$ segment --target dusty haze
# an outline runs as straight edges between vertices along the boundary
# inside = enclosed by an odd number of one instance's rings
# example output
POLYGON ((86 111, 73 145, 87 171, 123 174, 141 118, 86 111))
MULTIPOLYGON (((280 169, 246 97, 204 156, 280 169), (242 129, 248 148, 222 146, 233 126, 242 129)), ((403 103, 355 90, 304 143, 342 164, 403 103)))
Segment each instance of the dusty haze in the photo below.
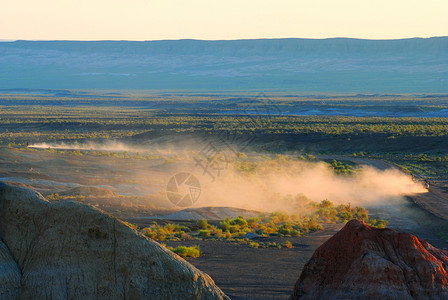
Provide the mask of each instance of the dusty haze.
POLYGON ((299 212, 309 200, 320 202, 326 198, 336 204, 349 203, 362 206, 389 204, 396 203, 403 200, 403 195, 427 192, 421 183, 413 182, 412 178, 395 169, 390 169, 382 171, 365 165, 353 176, 336 175, 324 162, 296 162, 288 162, 286 169, 271 170, 257 175, 247 176, 230 169, 212 183, 208 180, 200 180, 203 185, 201 197, 194 206, 229 206, 266 211, 283 210, 293 213, 299 212))
MULTIPOLYGON (((200 198, 194 205, 195 207, 214 206, 225 206, 266 211, 274 211, 283 210, 293 213, 299 213, 310 200, 318 202, 327 199, 337 204, 349 204, 366 206, 397 203, 404 200, 403 195, 428 192, 421 183, 415 182, 407 175, 396 169, 380 170, 367 166, 363 166, 351 176, 336 175, 325 162, 310 162, 297 159, 293 156, 284 156, 280 158, 264 157, 260 154, 251 154, 247 161, 256 162, 258 168, 253 172, 242 172, 235 163, 229 163, 213 183, 208 175, 204 175, 202 169, 196 165, 193 156, 195 150, 166 147, 161 148, 157 147, 132 145, 116 141, 107 141, 102 143, 89 142, 77 143, 42 143, 29 145, 34 148, 45 148, 79 150, 146 152, 153 152, 162 153, 167 161, 157 166, 156 170, 150 168, 142 170, 141 163, 136 160, 133 164, 130 159, 115 167, 125 168, 134 182, 134 190, 136 194, 146 193, 164 195, 165 186, 171 176, 179 172, 188 172, 194 174, 201 182, 202 190, 200 198), (174 157, 178 159, 169 159, 174 157)), ((239 159, 240 164, 245 159, 239 159)))

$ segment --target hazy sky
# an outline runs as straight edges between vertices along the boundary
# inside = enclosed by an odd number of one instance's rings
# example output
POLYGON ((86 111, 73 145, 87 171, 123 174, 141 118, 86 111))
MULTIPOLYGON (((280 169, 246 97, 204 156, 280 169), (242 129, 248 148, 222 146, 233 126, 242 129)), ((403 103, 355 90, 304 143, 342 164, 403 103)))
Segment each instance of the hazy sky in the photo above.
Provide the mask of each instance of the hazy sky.
POLYGON ((50 0, 0 0, 0 39, 47 39, 102 40, 106 39, 121 40, 147 40, 192 38, 199 39, 281 38, 286 37, 318 38, 333 37, 349 37, 382 39, 416 37, 448 36, 448 0, 268 0, 224 0, 220 1, 212 0, 50 0))

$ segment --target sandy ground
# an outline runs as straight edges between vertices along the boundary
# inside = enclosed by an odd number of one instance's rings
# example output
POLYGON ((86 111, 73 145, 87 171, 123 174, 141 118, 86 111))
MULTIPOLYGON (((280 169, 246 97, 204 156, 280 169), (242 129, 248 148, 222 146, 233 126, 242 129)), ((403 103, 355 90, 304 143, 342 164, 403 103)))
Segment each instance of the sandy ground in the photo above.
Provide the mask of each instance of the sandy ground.
POLYGON ((303 267, 315 250, 319 246, 340 229, 342 225, 329 224, 324 231, 305 235, 299 238, 274 238, 262 239, 266 241, 281 243, 288 240, 292 243, 294 248, 290 249, 284 247, 280 249, 272 248, 251 248, 246 245, 233 244, 225 242, 204 241, 167 242, 167 246, 186 245, 199 245, 204 256, 187 260, 195 266, 210 275, 221 289, 233 299, 288 299, 299 276, 303 267))

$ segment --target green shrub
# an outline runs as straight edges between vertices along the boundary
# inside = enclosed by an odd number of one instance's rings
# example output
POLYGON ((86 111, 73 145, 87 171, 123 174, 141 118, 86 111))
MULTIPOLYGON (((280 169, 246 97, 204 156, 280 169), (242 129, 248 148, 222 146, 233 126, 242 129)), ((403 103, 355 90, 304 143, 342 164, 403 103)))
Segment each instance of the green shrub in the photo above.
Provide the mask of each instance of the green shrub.
POLYGON ((259 246, 259 243, 251 241, 249 244, 249 247, 256 248, 260 247, 259 246))
POLYGON ((236 225, 240 227, 241 228, 246 228, 248 226, 248 222, 241 216, 238 216, 238 217, 230 222, 231 225, 236 225))
POLYGON ((218 239, 219 238, 223 237, 223 233, 222 229, 218 229, 215 231, 215 235, 218 239))
POLYGON ((290 241, 286 241, 281 245, 287 248, 293 248, 292 243, 290 241))
POLYGON ((378 228, 386 228, 386 227, 388 223, 389 222, 385 220, 381 220, 371 219, 369 221, 368 219, 368 224, 371 226, 378 228))
POLYGON ((123 222, 124 224, 131 228, 135 230, 137 230, 138 226, 136 224, 132 224, 128 222, 123 222))
POLYGON ((207 229, 209 227, 208 223, 206 219, 203 219, 199 221, 198 220, 197 225, 198 227, 203 229, 207 229))
POLYGON ((260 228, 256 230, 255 233, 262 236, 266 236, 267 234, 266 230, 264 228, 260 228))
POLYGON ((258 228, 259 224, 258 226, 259 219, 254 217, 255 218, 249 218, 247 221, 247 225, 248 223, 249 228, 255 229, 258 228))
POLYGON ((292 229, 291 232, 291 236, 298 237, 302 236, 301 235, 300 231, 295 229, 292 229))
POLYGON ((226 231, 225 234, 225 238, 229 239, 232 238, 232 233, 231 233, 228 231, 226 231))
POLYGON ((151 228, 147 227, 148 228, 143 228, 142 233, 146 236, 152 239, 155 239, 157 235, 157 232, 153 231, 151 228))
POLYGON ((281 235, 290 236, 291 234, 292 228, 291 224, 288 223, 283 225, 278 229, 278 234, 281 235))
POLYGON ((199 237, 206 238, 210 236, 210 234, 211 234, 209 230, 205 230, 206 229, 202 230, 199 230, 198 235, 199 237))
POLYGON ((200 249, 198 245, 189 247, 184 246, 180 246, 173 248, 167 248, 169 249, 178 255, 184 258, 191 257, 199 257, 201 254, 200 249))
POLYGON ((341 212, 337 214, 337 217, 341 219, 341 220, 348 221, 352 219, 353 219, 353 215, 349 212, 345 211, 346 212, 341 212))
POLYGON ((223 232, 228 231, 231 225, 229 223, 229 218, 228 220, 227 218, 223 220, 218 223, 217 227, 223 231, 223 232))

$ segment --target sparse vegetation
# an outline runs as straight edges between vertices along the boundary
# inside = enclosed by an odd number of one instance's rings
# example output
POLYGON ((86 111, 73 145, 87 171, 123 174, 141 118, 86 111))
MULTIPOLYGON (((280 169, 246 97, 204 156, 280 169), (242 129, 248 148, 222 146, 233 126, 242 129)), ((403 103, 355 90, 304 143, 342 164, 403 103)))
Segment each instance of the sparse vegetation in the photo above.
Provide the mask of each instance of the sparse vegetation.
POLYGON ((211 225, 205 220, 201 220, 193 223, 190 227, 172 223, 168 223, 164 225, 160 225, 155 222, 152 226, 141 229, 143 234, 152 239, 163 241, 167 240, 176 241, 198 239, 220 240, 245 244, 252 248, 265 247, 282 247, 291 248, 292 244, 285 243, 281 245, 265 243, 261 240, 254 241, 244 238, 245 234, 252 233, 262 237, 299 237, 303 234, 323 230, 325 225, 331 223, 344 223, 352 219, 362 220, 372 226, 382 228, 386 227, 388 221, 371 219, 370 220, 367 209, 360 207, 353 207, 349 204, 336 206, 330 201, 324 200, 319 203, 313 202, 306 203, 307 212, 300 215, 291 215, 284 212, 275 212, 267 214, 263 214, 258 217, 245 219, 242 215, 232 219, 226 219, 222 220, 215 225, 211 225))
MULTIPOLYGON (((16 147, 26 147, 27 143, 59 141, 75 141, 122 138, 148 131, 156 132, 162 129, 166 135, 170 133, 201 132, 208 134, 238 128, 235 133, 240 136, 251 132, 260 135, 318 135, 330 138, 344 136, 347 143, 353 143, 353 137, 381 135, 387 140, 395 140, 404 136, 438 137, 447 135, 448 122, 447 118, 433 118, 403 117, 399 118, 381 117, 319 116, 271 116, 267 122, 267 126, 262 126, 247 116, 215 115, 217 102, 209 101, 208 107, 198 114, 194 111, 185 111, 185 106, 198 100, 193 97, 173 97, 162 101, 173 101, 173 112, 167 114, 164 110, 144 109, 136 110, 132 108, 149 102, 152 106, 163 99, 153 96, 149 98, 135 99, 128 101, 123 98, 123 107, 105 107, 101 105, 101 99, 86 99, 81 100, 68 98, 61 100, 74 104, 70 107, 51 105, 31 105, 1 106, 0 121, 0 144, 16 147)), ((386 102, 390 107, 394 104, 405 105, 405 102, 432 110, 446 108, 445 99, 400 99, 393 103, 382 99, 375 99, 382 107, 386 102)), ((310 103, 310 99, 296 99, 276 97, 276 106, 288 112, 292 106, 310 103)), ((368 109, 370 104, 352 99, 349 104, 339 100, 327 100, 326 106, 358 107, 368 109)), ((3 98, 26 103, 35 96, 24 96, 3 95, 3 98)), ((239 110, 241 105, 237 103, 233 107, 219 108, 220 112, 239 110)), ((33 102, 43 104, 52 98, 35 98, 33 102)), ((131 157, 142 159, 153 159, 144 155, 130 154, 131 157)), ((105 156, 114 155, 99 150, 95 155, 105 156)), ((82 155, 82 151, 67 151, 74 155, 82 155)), ((321 106, 320 101, 316 101, 315 106, 321 106)), ((307 159, 312 160, 313 156, 310 153, 307 159)), ((239 154, 239 159, 244 159, 244 155, 239 154)), ((58 151, 53 149, 47 151, 58 151)))

